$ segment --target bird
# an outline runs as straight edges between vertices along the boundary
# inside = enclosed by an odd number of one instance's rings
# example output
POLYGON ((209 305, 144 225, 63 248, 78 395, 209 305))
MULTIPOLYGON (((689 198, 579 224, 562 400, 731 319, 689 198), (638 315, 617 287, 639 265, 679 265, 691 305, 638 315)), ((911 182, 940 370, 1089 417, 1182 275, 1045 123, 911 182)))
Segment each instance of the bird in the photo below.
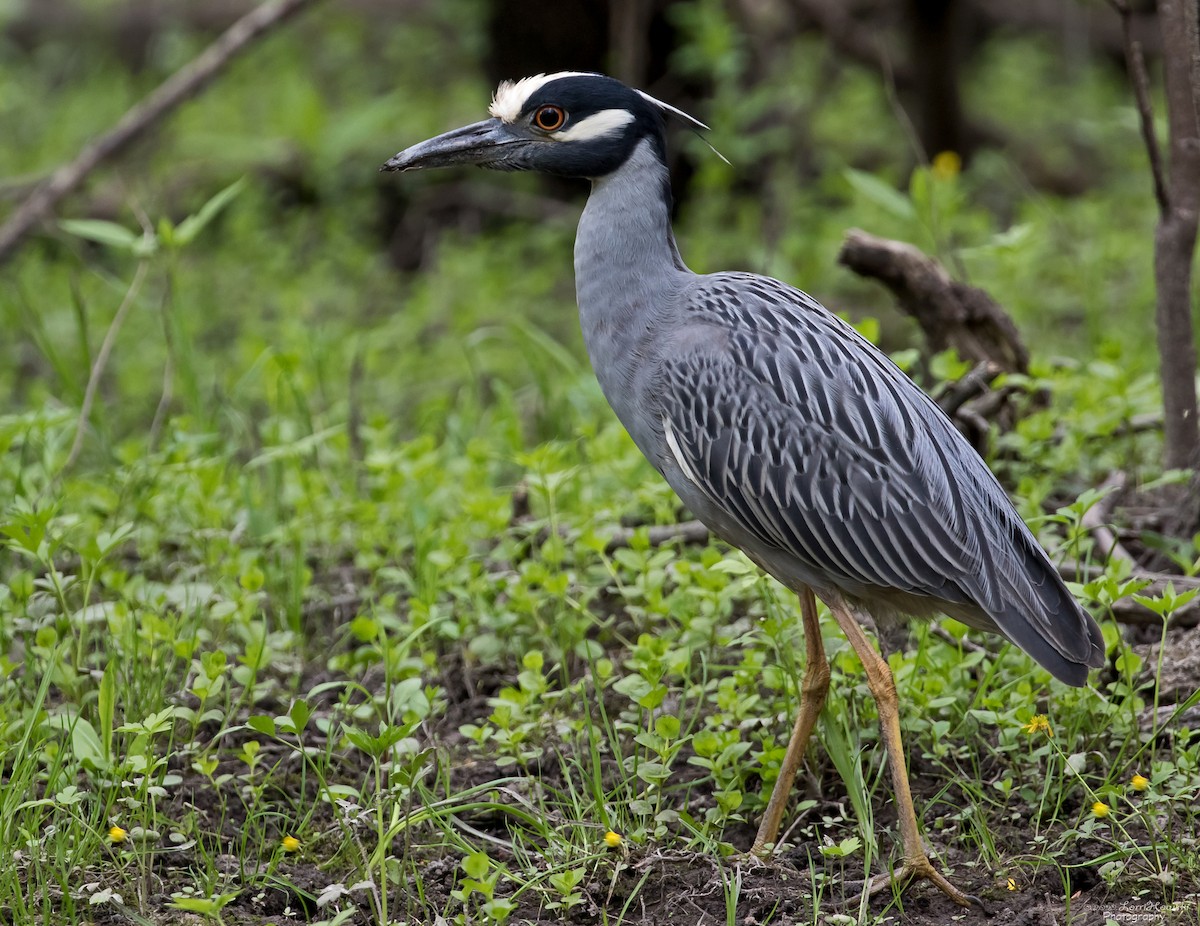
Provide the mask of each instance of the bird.
POLYGON ((805 292, 768 276, 736 271, 696 274, 682 260, 673 232, 666 129, 670 119, 704 132, 705 124, 666 102, 603 74, 575 71, 539 74, 497 86, 486 119, 407 147, 385 162, 381 171, 410 171, 470 164, 501 171, 530 171, 591 181, 574 244, 576 295, 585 346, 603 394, 636 445, 698 520, 799 596, 806 655, 798 712, 781 767, 750 852, 763 857, 774 851, 790 792, 831 682, 815 598, 823 601, 859 658, 876 705, 895 798, 904 861, 891 872, 868 879, 868 892, 928 879, 959 906, 979 901, 954 885, 930 860, 921 836, 907 775, 895 678, 861 626, 946 615, 1015 643, 1065 685, 1083 686, 1090 669, 1104 665, 1105 643, 1099 626, 1073 596, 988 467, 937 405, 875 345, 805 292))

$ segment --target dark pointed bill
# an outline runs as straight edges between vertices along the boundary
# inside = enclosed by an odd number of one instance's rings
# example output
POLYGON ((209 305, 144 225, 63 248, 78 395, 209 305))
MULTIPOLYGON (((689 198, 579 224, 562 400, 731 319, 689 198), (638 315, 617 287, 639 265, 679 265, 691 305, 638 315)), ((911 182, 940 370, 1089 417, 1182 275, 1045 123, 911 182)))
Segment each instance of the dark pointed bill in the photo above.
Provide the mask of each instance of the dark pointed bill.
POLYGON ((464 164, 490 164, 504 159, 510 153, 504 150, 508 146, 519 144, 528 140, 513 133, 510 127, 493 118, 451 131, 409 147, 388 160, 380 169, 387 171, 404 171, 443 167, 464 164))

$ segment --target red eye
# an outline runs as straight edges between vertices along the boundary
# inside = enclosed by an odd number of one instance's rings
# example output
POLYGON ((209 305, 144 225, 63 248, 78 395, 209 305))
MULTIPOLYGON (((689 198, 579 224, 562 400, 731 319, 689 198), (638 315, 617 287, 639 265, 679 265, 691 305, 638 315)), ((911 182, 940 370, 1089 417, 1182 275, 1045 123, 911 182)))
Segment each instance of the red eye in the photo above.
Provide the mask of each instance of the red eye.
POLYGON ((552 105, 546 105, 539 108, 535 113, 533 121, 536 126, 543 131, 552 132, 562 127, 566 120, 566 113, 562 108, 552 105))

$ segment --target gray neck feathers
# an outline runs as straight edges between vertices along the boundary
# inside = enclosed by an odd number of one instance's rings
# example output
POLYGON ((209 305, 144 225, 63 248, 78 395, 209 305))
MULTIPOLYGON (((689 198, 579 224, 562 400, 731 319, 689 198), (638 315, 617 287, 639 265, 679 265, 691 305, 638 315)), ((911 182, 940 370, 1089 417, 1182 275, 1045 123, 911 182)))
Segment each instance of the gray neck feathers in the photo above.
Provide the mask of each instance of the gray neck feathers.
POLYGON ((580 221, 575 246, 575 267, 578 304, 585 343, 603 390, 627 428, 633 431, 622 402, 655 349, 658 331, 676 305, 679 292, 694 277, 679 257, 670 223, 666 168, 648 140, 642 140, 619 170, 593 181, 592 191, 580 221))

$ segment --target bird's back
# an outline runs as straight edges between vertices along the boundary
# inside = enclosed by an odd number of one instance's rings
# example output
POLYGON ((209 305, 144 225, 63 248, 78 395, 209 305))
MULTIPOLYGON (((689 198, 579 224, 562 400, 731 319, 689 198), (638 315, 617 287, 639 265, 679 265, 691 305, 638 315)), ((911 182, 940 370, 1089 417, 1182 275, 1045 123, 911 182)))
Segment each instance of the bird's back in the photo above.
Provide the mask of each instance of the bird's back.
POLYGON ((659 314, 654 341, 661 347, 643 362, 638 443, 699 517, 788 585, 804 584, 882 615, 948 613, 974 626, 1003 633, 1065 682, 1082 685, 1089 667, 1102 664, 1103 642, 1098 626, 1077 603, 987 467, 933 401, 872 344, 806 294, 770 278, 739 272, 694 277, 690 286, 673 295, 671 311, 659 314))

